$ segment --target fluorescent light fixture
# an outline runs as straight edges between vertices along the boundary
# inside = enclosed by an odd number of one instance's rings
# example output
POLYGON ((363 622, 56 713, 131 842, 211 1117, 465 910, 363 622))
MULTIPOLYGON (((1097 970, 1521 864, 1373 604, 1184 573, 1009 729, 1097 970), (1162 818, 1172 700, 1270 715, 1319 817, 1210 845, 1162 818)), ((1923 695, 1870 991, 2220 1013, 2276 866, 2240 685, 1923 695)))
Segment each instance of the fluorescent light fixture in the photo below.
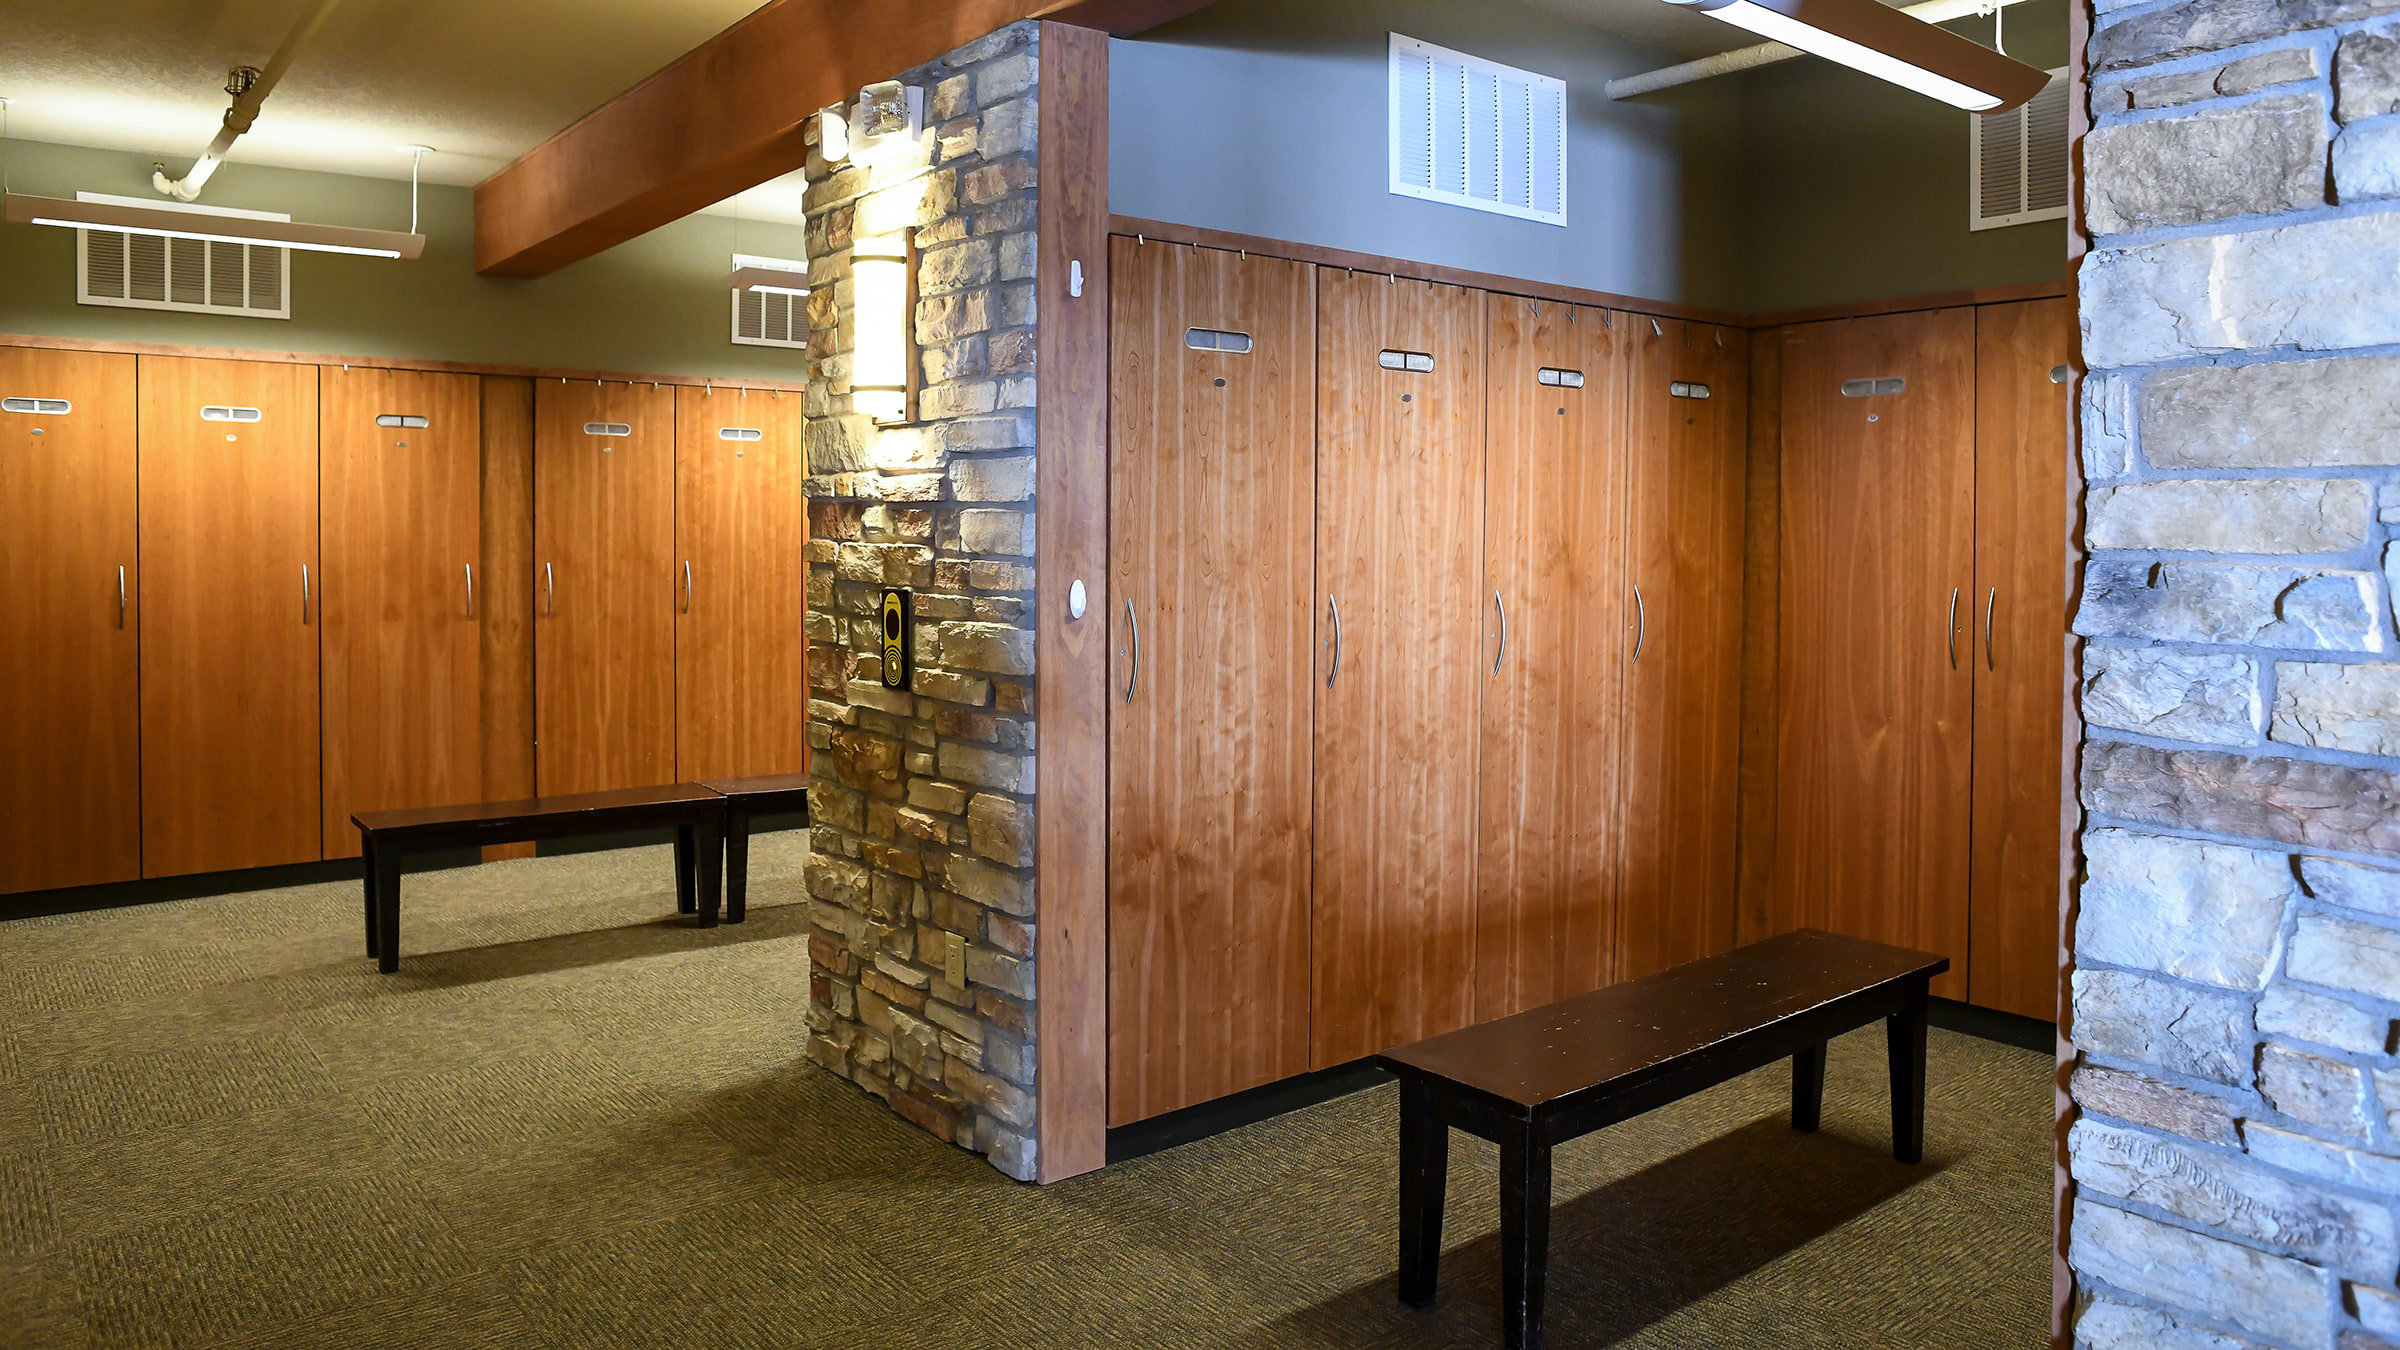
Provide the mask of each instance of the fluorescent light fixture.
POLYGON ((908 329, 910 318, 910 250, 904 237, 854 240, 852 260, 854 342, 852 382, 853 408, 882 424, 908 421, 910 347, 908 329))
POLYGON ((302 250, 412 260, 421 256, 426 240, 421 234, 256 219, 197 210, 61 199, 9 192, 0 201, 0 219, 10 222, 230 243, 258 244, 302 250))
POLYGON ((759 266, 740 266, 729 274, 729 284, 731 289, 804 297, 808 292, 808 277, 806 273, 759 266))
POLYGON ((1764 37, 1828 59, 1971 112, 1990 113, 2013 109, 2032 98, 2048 81, 2047 73, 1873 0, 1668 0, 1764 37))

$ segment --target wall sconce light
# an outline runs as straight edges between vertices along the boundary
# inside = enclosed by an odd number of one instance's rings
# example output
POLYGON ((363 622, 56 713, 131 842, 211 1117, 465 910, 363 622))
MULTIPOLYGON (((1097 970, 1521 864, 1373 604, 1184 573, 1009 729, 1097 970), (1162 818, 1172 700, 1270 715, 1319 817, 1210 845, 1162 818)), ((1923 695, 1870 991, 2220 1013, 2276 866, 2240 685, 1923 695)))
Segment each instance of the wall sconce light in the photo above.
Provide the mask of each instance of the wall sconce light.
POLYGON ((852 388, 854 409, 883 425, 913 421, 916 389, 912 315, 916 299, 916 251, 911 235, 855 239, 852 256, 854 346, 852 388))

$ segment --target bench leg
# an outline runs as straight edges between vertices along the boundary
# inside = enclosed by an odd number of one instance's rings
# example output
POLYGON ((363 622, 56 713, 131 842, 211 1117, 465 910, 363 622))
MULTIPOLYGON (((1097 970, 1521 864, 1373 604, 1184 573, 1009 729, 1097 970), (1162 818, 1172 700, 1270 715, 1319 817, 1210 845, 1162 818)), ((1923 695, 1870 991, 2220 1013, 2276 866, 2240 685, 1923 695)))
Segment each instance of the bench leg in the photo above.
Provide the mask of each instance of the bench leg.
POLYGON ((1413 1308, 1429 1308, 1435 1300, 1446 1191, 1449 1128, 1431 1113, 1431 1084, 1413 1075, 1403 1079, 1401 1092, 1399 1204, 1400 1240, 1398 1295, 1402 1303, 1413 1308))
POLYGON ((724 856, 723 841, 724 828, 721 816, 705 820, 694 828, 697 866, 695 884, 700 928, 714 928, 719 921, 721 871, 724 856))
POLYGON ((1894 1158, 1903 1163, 1917 1164, 1923 1157, 1929 987, 1921 982, 1910 994, 1901 1010, 1887 1017, 1887 1047, 1890 1073, 1894 1158))
POLYGON ((378 956, 378 942, 377 887, 375 849, 372 842, 362 839, 362 881, 366 953, 371 959, 378 956))
POLYGON ((1827 1046, 1820 1043, 1800 1051, 1793 1056, 1792 1111, 1792 1127, 1799 1132, 1812 1132, 1819 1128, 1827 1058, 1827 1046))
POLYGON ((678 913, 695 914, 698 908, 695 889, 696 849, 693 826, 677 827, 674 862, 678 913))
POLYGON ((1530 1125, 1501 1142, 1501 1244, 1503 1339, 1506 1350, 1539 1350, 1543 1343, 1551 1187, 1551 1148, 1535 1141, 1530 1125))
POLYGON ((378 968, 381 973, 394 973, 398 969, 399 947, 399 915, 401 902, 400 857, 396 851, 378 849, 371 870, 377 921, 377 952, 378 968))
POLYGON ((725 844, 725 922, 740 923, 746 919, 747 860, 750 822, 746 810, 728 810, 725 844))

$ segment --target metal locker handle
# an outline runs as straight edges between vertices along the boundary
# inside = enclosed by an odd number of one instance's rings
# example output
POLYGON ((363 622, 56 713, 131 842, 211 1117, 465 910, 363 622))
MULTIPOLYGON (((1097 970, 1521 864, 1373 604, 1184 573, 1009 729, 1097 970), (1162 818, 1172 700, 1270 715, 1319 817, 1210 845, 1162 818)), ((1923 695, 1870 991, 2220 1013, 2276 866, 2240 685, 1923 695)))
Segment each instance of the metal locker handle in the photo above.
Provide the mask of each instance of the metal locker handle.
POLYGON ((1498 644, 1492 668, 1491 675, 1496 677, 1500 670, 1504 658, 1507 638, 1507 620, 1505 606, 1500 592, 1496 588, 1493 593, 1493 598, 1498 614, 1499 623, 1498 644))
POLYGON ((688 559, 682 563, 683 583, 683 603, 682 612, 687 615, 691 614, 692 602, 692 565, 688 559))
POLYGON ((308 565, 304 563, 301 568, 303 584, 302 622, 306 626, 311 620, 311 589, 310 570, 308 565))
POLYGON ((117 568, 118 611, 117 616, 117 628, 121 630, 125 628, 126 622, 127 600, 126 569, 120 564, 117 568))
POLYGON ((1996 588, 1992 588, 1987 593, 1984 642, 1987 670, 1996 670, 1994 658, 1994 621, 1996 605, 1996 588))
POLYGON ((555 595, 554 574, 552 564, 546 562, 544 566, 545 584, 545 613, 549 615, 555 615, 555 595))
POLYGON ((1633 587, 1637 608, 1637 634, 1631 657, 1631 662, 1637 665, 1646 639, 1646 604, 1638 584, 1633 587))
POLYGON ((465 566, 466 600, 466 618, 472 620, 475 616, 475 604, 474 581, 472 564, 468 562, 465 566))
POLYGON ((1950 598, 1946 632, 1950 668, 1954 670, 1958 668, 1956 645, 1957 630, 1956 623, 1956 610, 1961 589, 1954 587, 1950 598))
POLYGON ((1341 658, 1342 643, 1341 620, 1338 605, 1338 597, 1329 594, 1328 601, 1332 617, 1333 632, 1331 641, 1332 653, 1331 665, 1326 680, 1326 688, 1333 688, 1337 677, 1341 658))
POLYGON ((1129 705, 1133 700, 1138 681, 1139 664, 1140 660, 1138 620, 1131 602, 1128 598, 1123 601, 1130 631, 1130 665, 1128 683, 1124 696, 1124 702, 1129 705))

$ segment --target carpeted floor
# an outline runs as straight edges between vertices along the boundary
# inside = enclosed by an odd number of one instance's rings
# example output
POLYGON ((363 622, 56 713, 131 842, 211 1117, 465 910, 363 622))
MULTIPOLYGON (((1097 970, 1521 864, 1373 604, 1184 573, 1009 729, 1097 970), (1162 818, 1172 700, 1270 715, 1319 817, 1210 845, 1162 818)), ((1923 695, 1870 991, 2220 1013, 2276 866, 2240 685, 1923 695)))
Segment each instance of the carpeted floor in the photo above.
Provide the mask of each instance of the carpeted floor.
MULTIPOLYGON (((355 886, 314 886, 0 924, 0 1346, 587 1347, 1464 1347, 1496 1344, 1496 1197, 1490 1148, 1461 1137, 1453 1148, 1450 1238, 1437 1310, 1411 1314, 1393 1302, 1393 1093, 1380 1088, 1045 1189, 1014 1184, 803 1061, 806 957, 798 832, 760 840, 749 923, 702 933, 676 920, 663 849, 579 855, 410 877, 402 973, 378 978, 361 951, 355 886)), ((1782 1121, 1787 1075, 1777 1067, 1561 1149, 1555 1167, 1553 1346, 2039 1346, 2047 1323, 2048 1058, 1936 1030, 1928 1163, 1907 1169, 1889 1161, 1880 1032, 1836 1042, 1822 1133, 1799 1137, 1782 1121)))

